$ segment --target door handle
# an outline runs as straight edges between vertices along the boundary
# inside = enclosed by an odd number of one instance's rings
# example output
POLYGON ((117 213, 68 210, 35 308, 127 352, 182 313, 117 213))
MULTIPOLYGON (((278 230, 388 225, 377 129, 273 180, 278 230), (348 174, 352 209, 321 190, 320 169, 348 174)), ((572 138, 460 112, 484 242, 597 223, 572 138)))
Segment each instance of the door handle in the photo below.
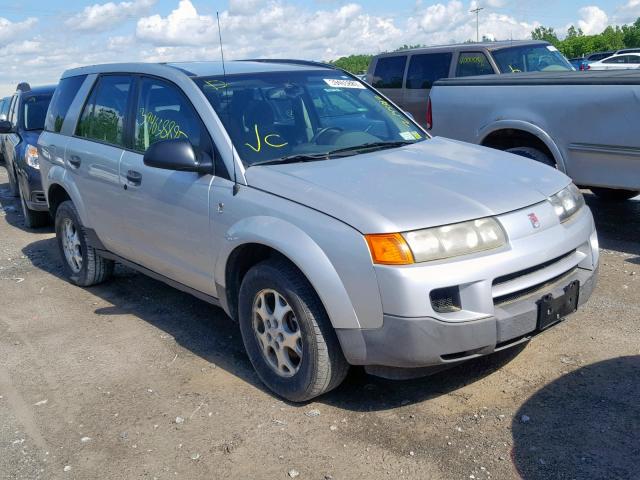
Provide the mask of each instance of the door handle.
POLYGON ((71 155, 68 161, 73 167, 77 168, 80 166, 81 162, 81 158, 77 155, 71 155))
POLYGON ((127 179, 132 185, 137 186, 141 184, 142 177, 141 173, 138 172, 133 170, 128 170, 126 176, 127 179))

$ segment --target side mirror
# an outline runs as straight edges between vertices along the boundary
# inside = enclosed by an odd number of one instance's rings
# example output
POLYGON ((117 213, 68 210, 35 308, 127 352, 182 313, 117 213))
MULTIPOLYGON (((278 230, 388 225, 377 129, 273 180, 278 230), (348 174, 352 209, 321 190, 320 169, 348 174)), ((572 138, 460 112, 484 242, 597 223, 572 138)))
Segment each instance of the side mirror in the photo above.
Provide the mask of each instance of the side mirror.
POLYGON ((5 120, 0 120, 0 134, 5 134, 12 133, 13 129, 12 125, 9 121, 5 120))
POLYGON ((150 145, 144 155, 143 160, 144 164, 151 167, 170 170, 195 172, 201 174, 209 174, 213 173, 213 160, 207 155, 203 153, 197 155, 190 141, 186 139, 170 139, 157 142, 150 145))

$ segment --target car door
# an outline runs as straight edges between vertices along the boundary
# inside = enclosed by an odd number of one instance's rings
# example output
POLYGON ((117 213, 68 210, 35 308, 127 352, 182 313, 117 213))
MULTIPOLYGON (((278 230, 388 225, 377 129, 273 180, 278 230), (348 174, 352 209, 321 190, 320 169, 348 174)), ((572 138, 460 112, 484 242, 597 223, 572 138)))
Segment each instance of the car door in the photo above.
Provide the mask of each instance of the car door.
POLYGON ((422 125, 426 127, 426 117, 428 100, 429 94, 434 82, 440 79, 449 77, 452 57, 452 52, 433 52, 435 53, 415 54, 410 57, 406 78, 404 102, 403 108, 413 115, 414 119, 422 125))
POLYGON ((121 254, 125 251, 126 239, 121 213, 114 208, 114 204, 122 191, 119 178, 119 162, 124 150, 125 140, 125 127, 133 82, 133 76, 120 74, 116 75, 109 74, 98 77, 83 107, 73 136, 68 140, 64 155, 68 173, 79 190, 87 215, 89 223, 105 246, 114 253, 121 254))
POLYGON ((147 167, 142 159, 149 145, 159 141, 182 138, 189 140, 197 152, 204 152, 214 158, 213 143, 204 125, 189 100, 177 86, 165 80, 144 76, 139 79, 132 135, 132 149, 125 152, 120 163, 120 180, 122 187, 117 206, 127 233, 129 259, 153 271, 187 286, 211 295, 215 294, 212 278, 213 266, 213 242, 209 228, 209 194, 214 175, 147 167))

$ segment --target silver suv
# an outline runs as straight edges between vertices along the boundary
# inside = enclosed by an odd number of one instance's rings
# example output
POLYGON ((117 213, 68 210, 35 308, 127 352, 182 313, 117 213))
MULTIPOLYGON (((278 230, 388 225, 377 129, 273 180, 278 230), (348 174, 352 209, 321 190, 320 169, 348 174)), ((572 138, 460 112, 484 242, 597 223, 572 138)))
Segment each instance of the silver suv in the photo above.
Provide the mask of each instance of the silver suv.
POLYGON ((595 284, 599 248, 592 216, 579 191, 565 175, 545 165, 486 148, 443 139, 433 139, 383 95, 344 71, 308 62, 282 61, 244 61, 220 63, 126 64, 84 67, 65 72, 50 106, 39 146, 43 181, 66 271, 73 284, 88 286, 107 280, 116 260, 219 306, 239 323, 246 351, 260 378, 275 393, 293 401, 304 401, 340 385, 350 365, 364 365, 374 374, 394 378, 418 375, 524 342, 572 312, 588 299, 595 284))

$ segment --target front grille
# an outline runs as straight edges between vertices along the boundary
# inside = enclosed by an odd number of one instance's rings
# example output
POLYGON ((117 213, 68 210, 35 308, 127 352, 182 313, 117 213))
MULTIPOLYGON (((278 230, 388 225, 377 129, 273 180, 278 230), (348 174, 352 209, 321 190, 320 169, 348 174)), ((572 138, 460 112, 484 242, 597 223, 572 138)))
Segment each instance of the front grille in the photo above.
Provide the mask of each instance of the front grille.
POLYGON ((459 289, 456 285, 456 287, 446 287, 433 290, 430 294, 431 305, 434 310, 439 313, 449 313, 459 311, 461 307, 459 289))
POLYGON ((546 288, 568 276, 576 270, 575 266, 569 270, 544 282, 528 287, 524 289, 494 298, 493 302, 496 306, 515 301, 533 294, 546 288))
POLYGON ((516 279, 523 276, 531 274, 549 267, 574 254, 576 251, 575 249, 571 251, 560 256, 535 266, 512 273, 498 277, 492 281, 493 286, 500 285, 516 279))
POLYGON ((35 203, 46 203, 46 198, 44 192, 36 191, 31 193, 31 201, 35 203))

